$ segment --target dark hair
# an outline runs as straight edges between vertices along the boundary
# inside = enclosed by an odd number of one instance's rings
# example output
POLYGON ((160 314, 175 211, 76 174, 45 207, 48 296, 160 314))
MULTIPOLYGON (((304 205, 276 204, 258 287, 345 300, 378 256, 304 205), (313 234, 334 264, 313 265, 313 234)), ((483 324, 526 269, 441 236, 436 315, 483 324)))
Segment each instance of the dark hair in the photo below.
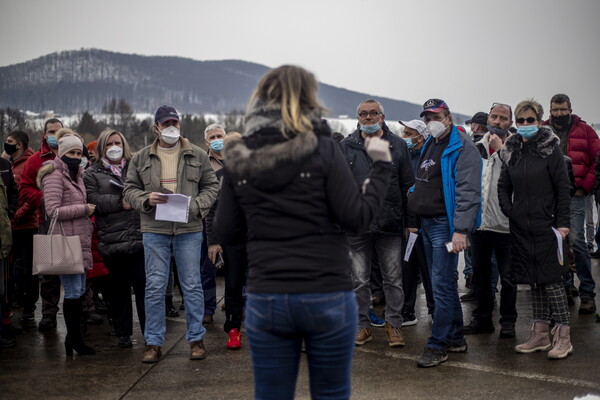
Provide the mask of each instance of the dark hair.
POLYGON ((26 150, 29 146, 29 139, 28 134, 22 131, 13 131, 6 136, 8 137, 12 137, 17 143, 21 143, 22 144, 24 149, 22 150, 26 150))
POLYGON ((567 103, 569 108, 571 108, 571 102, 569 96, 565 94, 555 94, 551 99, 551 103, 561 104, 562 103, 567 103))
POLYGON ((53 123, 60 123, 62 128, 64 126, 60 120, 56 118, 51 118, 47 120, 44 125, 44 131, 45 133, 47 129, 47 125, 53 123))
POLYGON ((344 135, 342 133, 338 132, 332 132, 331 135, 334 140, 338 142, 339 142, 344 139, 344 135))

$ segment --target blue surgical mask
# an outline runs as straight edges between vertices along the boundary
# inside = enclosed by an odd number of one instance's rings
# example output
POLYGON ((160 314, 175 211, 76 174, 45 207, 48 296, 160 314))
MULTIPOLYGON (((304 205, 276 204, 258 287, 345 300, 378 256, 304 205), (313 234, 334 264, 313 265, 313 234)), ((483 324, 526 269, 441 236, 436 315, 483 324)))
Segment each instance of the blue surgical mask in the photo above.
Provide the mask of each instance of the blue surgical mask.
POLYGON ((55 135, 48 135, 46 138, 46 140, 48 144, 51 148, 56 149, 58 148, 58 140, 57 140, 55 135))
POLYGON ((381 128, 379 123, 376 123, 372 125, 360 125, 360 130, 365 133, 365 134, 370 135, 374 134, 380 130, 381 128))
POLYGON ((412 138, 404 138, 404 142, 405 141, 407 145, 409 150, 413 149, 415 145, 412 141, 412 138))
POLYGON ((532 138, 538 131, 539 130, 537 126, 535 125, 530 125, 526 126, 523 126, 517 127, 517 133, 523 137, 523 138, 528 139, 532 138))
POLYGON ((211 141, 209 145, 212 150, 216 152, 221 152, 222 149, 224 144, 224 140, 222 139, 216 139, 212 141, 211 141))

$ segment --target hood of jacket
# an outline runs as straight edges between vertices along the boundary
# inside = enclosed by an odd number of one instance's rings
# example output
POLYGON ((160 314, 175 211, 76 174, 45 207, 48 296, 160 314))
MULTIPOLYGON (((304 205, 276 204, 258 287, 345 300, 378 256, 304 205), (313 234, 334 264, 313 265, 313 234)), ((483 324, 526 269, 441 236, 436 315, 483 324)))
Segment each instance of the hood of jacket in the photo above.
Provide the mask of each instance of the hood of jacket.
POLYGON ((508 138, 500 153, 501 159, 508 162, 508 165, 513 166, 522 158, 525 153, 525 147, 527 147, 529 153, 531 153, 540 158, 546 158, 552 154, 554 148, 560 144, 560 139, 555 135, 553 129, 549 126, 543 125, 539 127, 539 132, 532 138, 526 142, 524 142, 522 136, 518 134, 512 135, 508 138))
POLYGON ((257 102, 248 112, 244 119, 246 128, 243 137, 234 139, 228 142, 223 151, 226 168, 235 180, 244 180, 261 190, 271 192, 280 190, 287 185, 297 176, 308 157, 314 153, 318 145, 318 135, 331 135, 328 125, 315 114, 310 116, 314 130, 300 133, 290 133, 282 134, 281 109, 278 105, 267 105, 257 102))

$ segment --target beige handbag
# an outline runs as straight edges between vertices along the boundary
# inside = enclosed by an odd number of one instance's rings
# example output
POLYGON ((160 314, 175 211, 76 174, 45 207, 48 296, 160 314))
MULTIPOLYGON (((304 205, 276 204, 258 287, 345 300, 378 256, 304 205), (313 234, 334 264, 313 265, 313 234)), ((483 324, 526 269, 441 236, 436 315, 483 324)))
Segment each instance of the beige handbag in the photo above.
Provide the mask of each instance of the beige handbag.
POLYGON ((61 222, 57 222, 60 228, 60 234, 52 234, 58 218, 58 211, 56 211, 53 216, 49 227, 48 234, 35 234, 33 240, 33 262, 32 275, 39 275, 83 274, 85 272, 83 260, 82 248, 79 236, 66 236, 61 222))

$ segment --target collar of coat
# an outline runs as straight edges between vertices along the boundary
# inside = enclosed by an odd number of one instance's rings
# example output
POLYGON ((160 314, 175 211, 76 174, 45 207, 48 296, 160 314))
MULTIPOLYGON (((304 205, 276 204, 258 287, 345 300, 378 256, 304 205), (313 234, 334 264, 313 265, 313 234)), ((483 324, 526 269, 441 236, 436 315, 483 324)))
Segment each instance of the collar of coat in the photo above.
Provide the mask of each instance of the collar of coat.
MULTIPOLYGON (((54 171, 55 169, 60 168, 63 174, 71 179, 68 167, 64 162, 57 157, 53 160, 46 161, 38 171, 36 178, 36 182, 40 191, 42 188, 42 182, 43 178, 54 171)), ((80 169, 77 178, 81 175, 81 167, 80 169)))
POLYGON ((559 145, 560 140, 554 133, 551 127, 542 125, 539 129, 539 131, 530 141, 524 142, 522 136, 518 134, 512 135, 508 138, 500 153, 502 160, 508 160, 508 165, 515 166, 525 153, 524 147, 527 147, 528 152, 540 158, 546 158, 552 154, 554 148, 559 145))

